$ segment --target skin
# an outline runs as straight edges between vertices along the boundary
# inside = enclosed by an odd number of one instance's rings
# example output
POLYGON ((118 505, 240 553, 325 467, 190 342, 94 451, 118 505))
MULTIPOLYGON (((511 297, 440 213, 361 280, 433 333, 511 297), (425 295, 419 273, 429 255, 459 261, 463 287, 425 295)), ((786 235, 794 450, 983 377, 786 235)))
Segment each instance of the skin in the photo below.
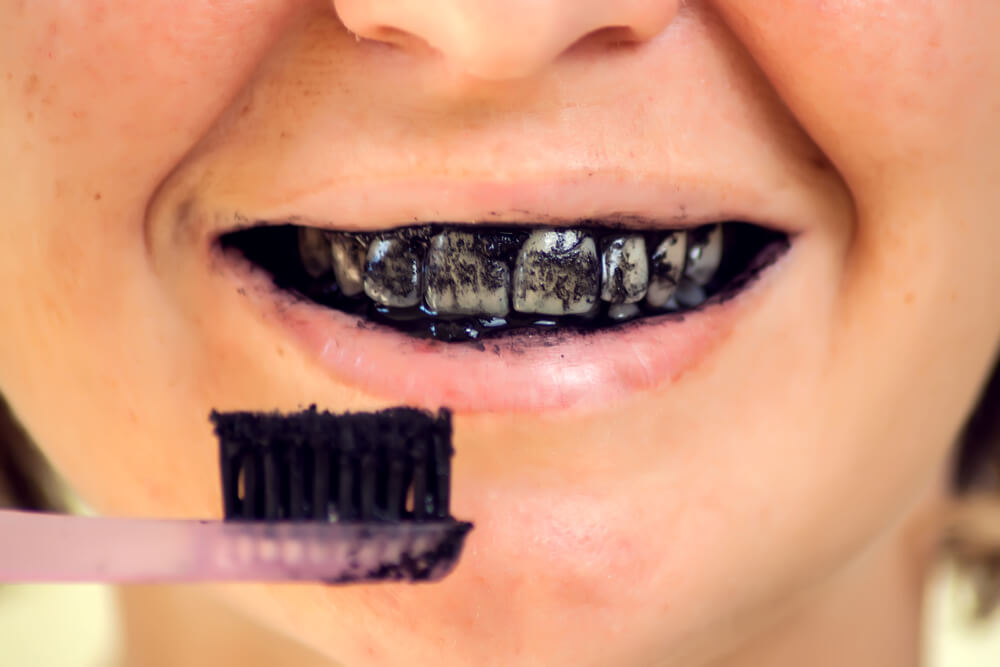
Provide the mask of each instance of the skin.
MULTIPOLYGON (((774 205, 797 234, 792 250, 741 303, 726 332, 675 375, 587 407, 458 412, 453 513, 478 523, 459 568, 440 585, 333 588, 266 584, 125 593, 131 664, 211 664, 258 644, 244 664, 291 652, 306 664, 383 665, 914 665, 918 657, 920 592, 946 491, 952 443, 990 368, 1000 340, 999 224, 1000 110, 1000 5, 993 0, 951 0, 632 2, 343 1, 268 0, 128 3, 0 1, 0 175, 6 191, 0 231, 0 389, 62 474, 101 513, 158 517, 213 517, 220 513, 214 443, 205 418, 212 408, 289 409, 311 402, 336 410, 374 408, 398 401, 337 379, 282 330, 264 324, 236 293, 232 278, 207 261, 198 227, 216 211, 287 211, 296 187, 311 193, 332 182, 366 183, 392 215, 430 216, 476 209, 478 198, 448 206, 388 182, 501 183, 481 189, 504 219, 515 217, 519 197, 542 215, 564 197, 550 182, 608 197, 642 178, 682 192, 660 212, 709 211, 728 184, 768 195, 736 198, 748 213, 774 205)), ((360 205, 338 224, 374 213, 360 205)))

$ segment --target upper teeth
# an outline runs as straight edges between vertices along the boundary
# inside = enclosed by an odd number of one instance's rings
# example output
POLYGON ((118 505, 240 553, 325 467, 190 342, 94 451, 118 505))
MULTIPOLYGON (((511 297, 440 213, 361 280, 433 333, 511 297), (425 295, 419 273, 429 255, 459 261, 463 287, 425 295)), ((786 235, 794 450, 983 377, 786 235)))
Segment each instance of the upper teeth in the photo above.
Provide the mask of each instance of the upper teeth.
POLYGON ((556 315, 589 313, 597 302, 599 283, 596 245, 592 237, 575 230, 556 231, 550 230, 537 230, 532 233, 522 247, 517 257, 514 278, 513 308, 518 312, 556 315))
POLYGON ((649 283, 649 265, 644 237, 636 235, 613 238, 607 245, 602 255, 602 278, 601 299, 613 304, 631 304, 640 301, 646 294, 649 283))
POLYGON ((300 227, 298 231, 298 239, 300 256, 306 272, 312 277, 317 278, 330 270, 332 261, 328 243, 325 232, 317 228, 305 227, 300 227))
POLYGON ((722 256, 722 225, 716 224, 697 235, 692 235, 687 250, 687 261, 684 274, 699 285, 706 285, 715 274, 720 264, 722 256))
POLYGON ((368 297, 381 305, 393 307, 409 307, 418 305, 421 300, 422 257, 415 252, 413 246, 403 238, 391 237, 373 240, 368 247, 365 275, 363 281, 363 288, 368 297))
POLYGON ((483 232, 447 229, 429 238, 410 229, 372 235, 332 232, 304 227, 299 230, 299 249, 305 271, 314 278, 332 272, 341 293, 351 298, 363 293, 378 305, 393 308, 408 308, 422 305, 429 313, 504 318, 511 312, 552 316, 595 314, 601 301, 608 303, 609 318, 627 319, 640 313, 638 302, 645 300, 647 308, 668 309, 700 303, 705 297, 704 287, 714 278, 722 259, 722 225, 715 225, 695 232, 671 231, 647 250, 646 236, 633 232, 602 238, 600 254, 594 234, 584 229, 539 229, 528 232, 483 232))
POLYGON ((349 234, 335 233, 331 236, 332 266, 338 286, 346 296, 357 296, 363 291, 364 270, 367 257, 367 250, 365 244, 355 236, 349 234))
POLYGON ((655 308, 664 308, 674 294, 681 279, 687 254, 687 234, 683 232, 673 232, 662 240, 653 253, 651 260, 652 268, 650 281, 646 296, 648 304, 655 308))
POLYGON ((480 314, 502 317, 509 313, 510 270, 504 262, 492 259, 484 253, 479 240, 472 233, 451 231, 438 234, 431 239, 426 259, 425 274, 426 285, 424 297, 427 307, 434 312, 446 314, 480 314))

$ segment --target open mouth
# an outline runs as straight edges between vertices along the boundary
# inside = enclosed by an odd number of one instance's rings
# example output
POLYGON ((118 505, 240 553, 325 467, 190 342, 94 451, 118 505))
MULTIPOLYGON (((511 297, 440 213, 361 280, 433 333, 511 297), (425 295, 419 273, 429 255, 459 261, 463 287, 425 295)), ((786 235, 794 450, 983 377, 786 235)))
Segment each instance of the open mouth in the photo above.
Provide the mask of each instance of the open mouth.
MULTIPOLYGON (((560 216, 558 225, 543 215, 460 222, 430 222, 395 225, 384 215, 370 228, 326 226, 315 214, 248 215, 204 212, 203 220, 229 222, 208 230, 209 261, 239 298, 229 302, 281 338, 290 338, 307 361, 343 386, 372 397, 432 410, 444 406, 463 413, 588 409, 679 381, 722 346, 741 323, 751 326, 757 312, 772 307, 779 283, 768 279, 793 254, 803 230, 791 224, 749 222, 739 218, 701 216, 696 224, 617 214, 604 218, 560 216)), ((768 217, 795 219, 788 213, 768 217)))
POLYGON ((588 220, 573 228, 429 224, 372 232, 347 232, 287 224, 264 224, 223 234, 218 240, 222 249, 239 251, 245 258, 271 276, 276 286, 306 300, 415 337, 445 342, 480 341, 543 330, 586 333, 619 327, 624 323, 691 311, 735 296, 789 247, 789 237, 782 232, 741 221, 719 222, 688 229, 625 229, 588 220))

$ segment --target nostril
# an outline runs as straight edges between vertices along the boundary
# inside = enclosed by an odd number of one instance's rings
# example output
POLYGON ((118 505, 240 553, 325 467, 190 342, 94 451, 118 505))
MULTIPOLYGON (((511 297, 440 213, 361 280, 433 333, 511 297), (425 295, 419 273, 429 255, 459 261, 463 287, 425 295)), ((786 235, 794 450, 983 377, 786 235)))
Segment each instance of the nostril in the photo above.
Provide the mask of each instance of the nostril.
POLYGON ((589 52, 604 51, 634 47, 645 41, 635 30, 627 26, 608 26, 593 31, 581 37, 566 50, 566 54, 577 54, 589 52))
POLYGON ((374 2, 362 0, 334 0, 334 8, 342 23, 359 37, 421 55, 438 56, 455 70, 474 78, 493 81, 523 79, 544 68, 568 51, 584 51, 594 54, 631 50, 661 33, 675 16, 680 0, 629 0, 574 2, 570 0, 540 3, 535 0, 397 0, 391 2, 374 2))
POLYGON ((416 23, 403 16, 394 16, 378 9, 374 3, 344 2, 336 2, 334 9, 338 20, 345 30, 359 42, 364 41, 405 50, 415 49, 419 52, 431 50, 427 40, 421 35, 419 30, 412 29, 416 23))
POLYGON ((365 32, 362 36, 368 39, 381 42, 404 49, 411 49, 415 47, 424 49, 428 48, 427 42, 423 39, 407 31, 388 25, 379 25, 373 27, 365 32))
POLYGON ((417 53, 429 53, 435 51, 428 42, 417 35, 389 25, 379 25, 361 28, 348 27, 348 30, 358 42, 368 42, 393 49, 417 53))

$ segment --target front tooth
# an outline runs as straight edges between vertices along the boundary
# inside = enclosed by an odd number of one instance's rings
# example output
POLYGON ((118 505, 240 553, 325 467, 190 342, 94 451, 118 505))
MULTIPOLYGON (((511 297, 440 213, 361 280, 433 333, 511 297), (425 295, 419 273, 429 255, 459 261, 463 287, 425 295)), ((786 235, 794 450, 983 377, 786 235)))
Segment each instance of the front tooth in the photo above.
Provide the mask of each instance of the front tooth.
POLYGON ((517 312, 553 315, 582 314, 590 312, 597 301, 600 289, 599 265, 596 246, 592 237, 576 230, 537 230, 531 234, 518 253, 513 280, 513 307, 517 312))
POLYGON ((612 304, 630 304, 638 302, 646 295, 649 279, 649 266, 644 237, 637 235, 618 237, 610 241, 602 254, 602 282, 601 299, 612 304))
POLYGON ((332 267, 332 261, 329 243, 323 230, 311 227, 298 227, 298 244, 301 261, 307 273, 313 278, 317 278, 328 272, 332 267))
POLYGON ((480 314, 495 317, 505 317, 509 311, 510 271, 506 263, 491 259, 482 252, 475 235, 464 232, 442 232, 431 239, 426 261, 425 292, 424 296, 427 307, 436 313, 449 314, 480 314))
POLYGON ((654 308, 663 308, 667 307, 676 290, 684 269, 685 259, 687 252, 687 234, 682 231, 675 231, 666 236, 658 245, 651 258, 651 273, 649 285, 646 296, 647 303, 654 308))
POLYGON ((339 288, 344 295, 351 297, 359 295, 363 290, 364 274, 367 252, 365 245, 358 237, 350 234, 338 234, 331 236, 330 246, 332 257, 332 266, 339 288))
POLYGON ((374 240, 368 246, 363 288, 367 296, 377 303, 389 307, 410 307, 418 305, 421 300, 421 279, 422 257, 417 246, 404 239, 390 236, 374 240))
POLYGON ((702 229, 692 232, 692 237, 689 243, 685 276, 699 285, 705 286, 712 278, 716 272, 721 262, 723 245, 723 232, 721 224, 716 224, 707 229, 702 229))

